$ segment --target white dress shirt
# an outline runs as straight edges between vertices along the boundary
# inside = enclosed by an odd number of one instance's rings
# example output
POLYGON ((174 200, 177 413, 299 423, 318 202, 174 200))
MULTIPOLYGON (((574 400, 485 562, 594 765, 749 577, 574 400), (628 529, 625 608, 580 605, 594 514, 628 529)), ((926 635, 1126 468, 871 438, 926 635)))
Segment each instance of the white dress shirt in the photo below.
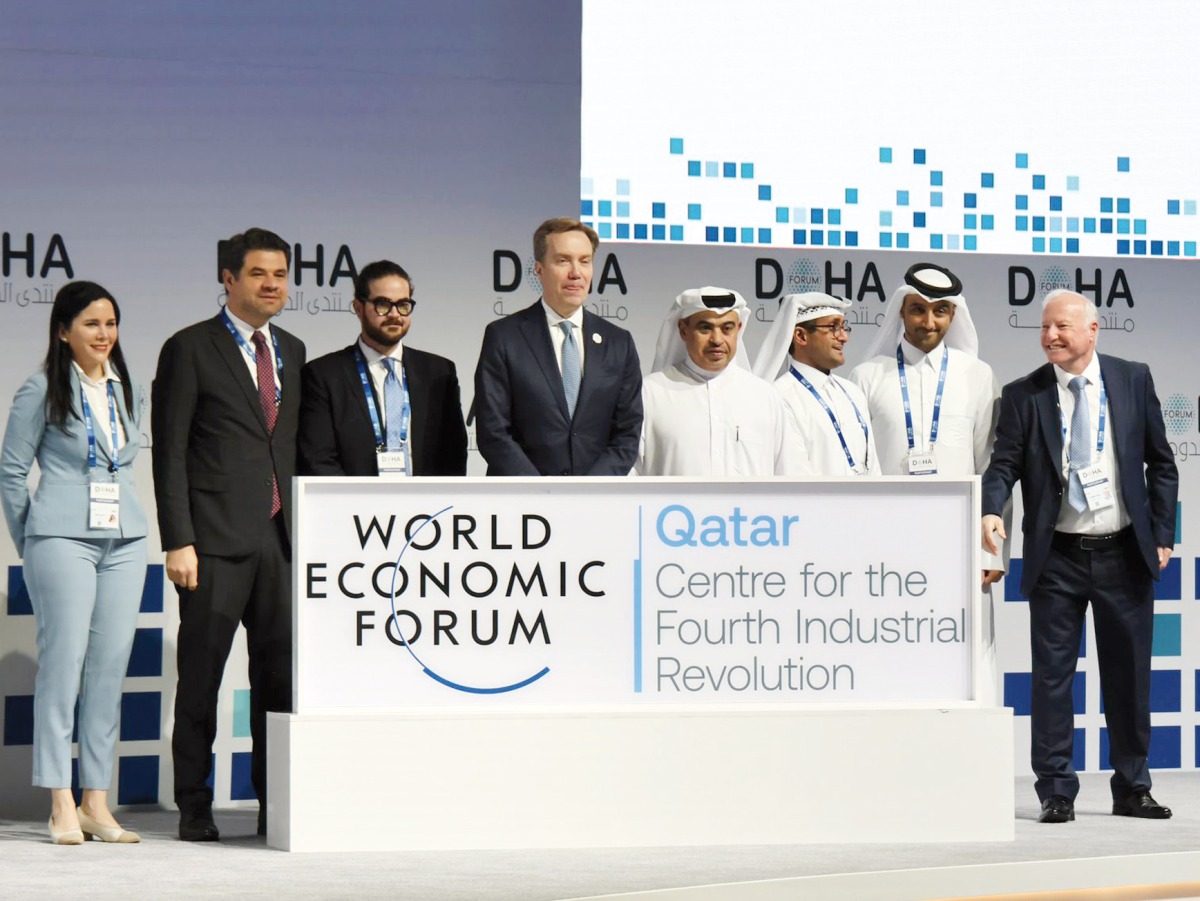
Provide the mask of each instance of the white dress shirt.
MULTIPOLYGON (((1069 505, 1067 485, 1070 427, 1075 405, 1074 396, 1068 384, 1076 376, 1054 365, 1060 413, 1060 425, 1063 429, 1063 449, 1060 464, 1064 487, 1056 527, 1058 531, 1080 534, 1099 535, 1109 534, 1119 531, 1131 523, 1119 489, 1120 481, 1114 438, 1116 427, 1112 417, 1111 405, 1106 402, 1104 444, 1098 459, 1113 488, 1114 504, 1097 511, 1087 510, 1079 512, 1069 505)), ((1089 417, 1089 456, 1093 464, 1097 462, 1096 447, 1100 413, 1099 403, 1101 371, 1098 357, 1095 353, 1082 374, 1088 381, 1083 392, 1087 398, 1089 417)))
POLYGON ((833 476, 880 475, 880 469, 873 431, 870 426, 868 405, 861 390, 850 381, 799 362, 793 359, 789 369, 774 382, 775 389, 780 393, 793 415, 802 441, 798 452, 807 456, 813 474, 833 476), (819 393, 835 415, 856 468, 863 470, 857 474, 850 465, 828 413, 804 386, 793 376, 793 371, 800 372, 819 393), (869 428, 865 435, 859 420, 860 415, 869 428))
POLYGON ((238 344, 239 352, 245 363, 256 388, 258 387, 258 380, 257 361, 253 355, 254 345, 252 336, 255 331, 261 331, 266 339, 266 349, 271 355, 271 367, 274 374, 275 385, 277 390, 282 389, 279 377, 279 370, 276 364, 274 343, 269 324, 257 329, 240 319, 226 306, 225 311, 237 332, 245 340, 245 346, 238 344))
POLYGON ((102 436, 115 459, 118 452, 125 444, 127 439, 118 404, 116 425, 117 437, 114 445, 112 433, 109 407, 108 382, 113 382, 114 395, 122 393, 120 376, 107 359, 103 362, 103 373, 99 381, 94 381, 85 374, 78 364, 72 361, 88 403, 95 433, 102 436))
POLYGON ((799 439, 793 419, 776 391, 767 383, 733 363, 719 373, 706 372, 688 359, 647 376, 642 386, 644 421, 635 473, 643 475, 754 477, 776 475, 805 475, 811 472, 807 460, 794 452, 799 439))
POLYGON ((580 365, 580 374, 584 371, 586 352, 583 327, 583 306, 578 307, 570 316, 565 318, 558 315, 543 299, 542 304, 545 310, 551 339, 560 373, 562 369, 562 352, 565 336, 559 324, 565 321, 570 323, 572 327, 572 333, 579 351, 580 365))

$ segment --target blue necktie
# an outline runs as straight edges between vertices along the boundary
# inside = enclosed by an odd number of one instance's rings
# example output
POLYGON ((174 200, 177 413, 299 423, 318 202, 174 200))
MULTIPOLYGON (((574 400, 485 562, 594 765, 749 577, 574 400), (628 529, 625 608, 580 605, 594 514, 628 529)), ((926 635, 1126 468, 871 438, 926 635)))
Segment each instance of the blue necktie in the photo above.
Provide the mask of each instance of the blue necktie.
POLYGON ((1084 489, 1077 471, 1091 464, 1090 420, 1087 397, 1084 391, 1088 380, 1082 376, 1076 376, 1070 381, 1068 386, 1074 397, 1074 408, 1071 422, 1068 451, 1069 476, 1068 481, 1068 501, 1071 507, 1080 512, 1087 510, 1087 504, 1084 489))
POLYGON ((573 336, 573 329, 570 322, 565 321, 558 323, 564 334, 564 341, 562 349, 562 379, 569 413, 572 418, 575 410, 581 383, 581 367, 579 350, 573 336))
POLYGON ((387 374, 384 381, 384 402, 386 417, 386 440, 387 450, 402 450, 403 394, 399 378, 396 373, 394 359, 386 356, 383 361, 387 369, 387 374))

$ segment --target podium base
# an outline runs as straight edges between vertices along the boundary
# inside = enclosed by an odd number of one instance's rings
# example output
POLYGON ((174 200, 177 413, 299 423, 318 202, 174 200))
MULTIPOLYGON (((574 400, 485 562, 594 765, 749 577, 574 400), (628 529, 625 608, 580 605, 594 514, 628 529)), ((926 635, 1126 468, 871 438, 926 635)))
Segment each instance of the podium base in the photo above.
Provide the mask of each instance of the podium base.
POLYGON ((818 843, 1011 841, 1014 836, 1013 719, 1007 708, 774 710, 743 707, 735 709, 697 709, 498 713, 423 711, 400 714, 269 714, 268 719, 269 846, 290 851, 378 851, 791 844, 818 843))

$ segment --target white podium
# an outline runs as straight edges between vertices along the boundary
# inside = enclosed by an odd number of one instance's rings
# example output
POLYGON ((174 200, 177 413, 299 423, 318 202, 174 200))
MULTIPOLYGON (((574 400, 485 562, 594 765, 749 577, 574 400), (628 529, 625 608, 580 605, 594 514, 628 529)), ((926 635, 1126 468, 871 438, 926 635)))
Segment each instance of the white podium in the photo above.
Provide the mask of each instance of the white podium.
POLYGON ((296 491, 294 710, 268 716, 269 845, 293 851, 525 848, 837 842, 1000 841, 1014 838, 1012 720, 1009 710, 979 703, 978 480, 892 479, 828 482, 526 479, 482 480, 301 479, 296 491))

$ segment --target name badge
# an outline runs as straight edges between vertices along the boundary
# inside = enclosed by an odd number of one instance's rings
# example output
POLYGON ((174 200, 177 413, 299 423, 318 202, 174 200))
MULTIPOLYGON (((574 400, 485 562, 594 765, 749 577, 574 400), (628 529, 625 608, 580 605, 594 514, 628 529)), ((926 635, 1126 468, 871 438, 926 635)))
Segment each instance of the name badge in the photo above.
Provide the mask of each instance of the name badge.
POLYGON ((1115 502, 1111 483, 1101 464, 1097 463, 1077 471, 1085 495, 1085 499, 1089 510, 1095 512, 1111 507, 1115 502))
POLYGON ((403 450, 399 451, 377 450, 377 465, 379 474, 398 475, 407 475, 407 467, 406 454, 403 450))
POLYGON ((89 487, 89 529, 114 530, 120 528, 119 517, 119 482, 92 482, 89 487))
POLYGON ((932 451, 921 453, 913 450, 908 453, 907 460, 907 467, 909 476, 920 476, 937 474, 936 454, 932 451))

